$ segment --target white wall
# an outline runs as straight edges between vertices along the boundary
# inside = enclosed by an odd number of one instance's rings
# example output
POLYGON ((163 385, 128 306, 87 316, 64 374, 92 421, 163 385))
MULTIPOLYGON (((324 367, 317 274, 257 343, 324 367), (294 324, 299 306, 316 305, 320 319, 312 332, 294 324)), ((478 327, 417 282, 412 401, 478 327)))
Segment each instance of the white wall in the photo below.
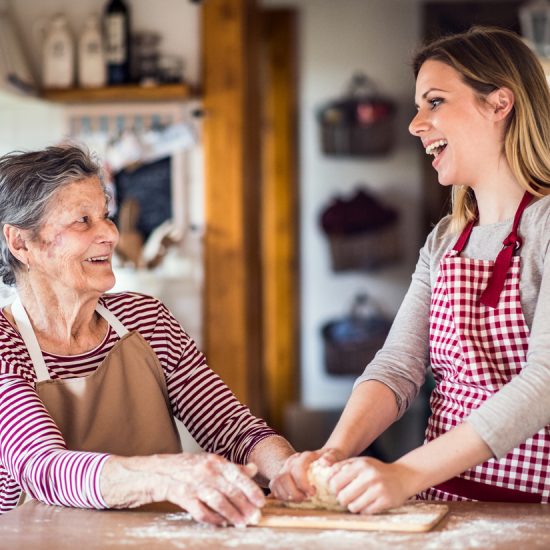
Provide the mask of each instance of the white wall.
POLYGON ((63 125, 64 119, 61 107, 46 104, 36 98, 13 95, 0 91, 0 156, 15 149, 22 149, 27 150, 44 147, 61 138, 63 134, 63 125))
POLYGON ((300 140, 300 159, 299 163, 301 222, 301 309, 302 321, 301 360, 302 364, 301 393, 303 405, 313 408, 338 408, 344 404, 351 389, 354 378, 329 376, 324 373, 322 341, 319 329, 326 321, 346 314, 356 293, 364 291, 378 298, 385 312, 390 315, 395 313, 405 293, 416 258, 419 244, 420 163, 417 143, 407 132, 408 121, 413 112, 414 81, 407 63, 420 35, 420 4, 413 0, 263 0, 266 7, 294 7, 299 10, 300 140), (398 206, 402 214, 403 242, 408 251, 405 261, 400 267, 371 274, 334 274, 330 268, 327 242, 319 230, 319 213, 335 193, 349 194, 359 182, 364 182, 390 204, 398 206), (398 146, 390 156, 371 160, 354 160, 324 156, 320 150, 316 112, 322 104, 341 95, 352 73, 360 69, 376 81, 383 91, 399 101, 398 146))

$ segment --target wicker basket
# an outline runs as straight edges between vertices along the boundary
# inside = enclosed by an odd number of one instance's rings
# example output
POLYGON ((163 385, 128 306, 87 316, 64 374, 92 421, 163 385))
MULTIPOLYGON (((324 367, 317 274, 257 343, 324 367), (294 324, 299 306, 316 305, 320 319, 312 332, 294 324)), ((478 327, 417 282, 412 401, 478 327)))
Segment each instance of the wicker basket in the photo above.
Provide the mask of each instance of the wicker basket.
POLYGON ((393 125, 395 106, 391 100, 379 94, 373 82, 364 74, 356 74, 352 78, 345 98, 331 102, 324 106, 319 113, 322 151, 326 154, 345 156, 374 156, 387 154, 392 150, 394 143, 394 129, 393 125))
POLYGON ((330 322, 323 326, 322 333, 324 343, 325 369, 329 374, 338 375, 358 375, 362 373, 368 363, 372 360, 379 349, 383 346, 391 325, 388 321, 380 318, 374 319, 356 319, 350 318, 330 322), (343 338, 338 336, 338 329, 350 329, 351 337, 343 338))
POLYGON ((333 271, 360 270, 372 270, 396 261, 400 258, 400 247, 399 224, 394 223, 378 230, 352 235, 328 235, 332 267, 333 271))
POLYGON ((387 154, 392 150, 394 143, 394 133, 392 119, 375 122, 367 125, 353 124, 336 124, 324 121, 321 124, 321 133, 322 149, 323 153, 331 155, 350 156, 378 156, 387 154))

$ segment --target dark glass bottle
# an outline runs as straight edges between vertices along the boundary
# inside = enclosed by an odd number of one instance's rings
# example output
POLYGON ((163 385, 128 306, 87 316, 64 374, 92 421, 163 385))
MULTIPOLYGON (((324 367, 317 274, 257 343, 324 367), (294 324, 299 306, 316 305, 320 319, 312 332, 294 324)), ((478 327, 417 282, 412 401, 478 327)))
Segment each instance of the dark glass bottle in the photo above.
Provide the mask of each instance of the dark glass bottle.
POLYGON ((104 14, 104 25, 106 56, 107 70, 107 80, 109 85, 123 84, 129 82, 130 78, 129 68, 130 52, 130 22, 129 11, 123 0, 110 0, 106 6, 104 14))

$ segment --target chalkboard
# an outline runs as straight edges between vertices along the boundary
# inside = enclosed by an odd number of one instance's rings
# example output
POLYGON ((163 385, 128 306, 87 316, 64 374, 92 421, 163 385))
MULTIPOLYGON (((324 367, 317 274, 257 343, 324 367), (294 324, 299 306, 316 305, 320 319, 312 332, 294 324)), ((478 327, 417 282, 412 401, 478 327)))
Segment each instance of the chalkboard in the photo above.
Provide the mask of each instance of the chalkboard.
MULTIPOLYGON (((122 170, 115 175, 115 182, 118 211, 126 198, 133 198, 138 201, 140 211, 137 228, 145 240, 155 228, 168 219, 172 218, 171 165, 171 158, 167 157, 157 161, 141 166, 134 170, 128 169, 122 170)), ((118 218, 115 216, 115 221, 118 226, 118 218)))

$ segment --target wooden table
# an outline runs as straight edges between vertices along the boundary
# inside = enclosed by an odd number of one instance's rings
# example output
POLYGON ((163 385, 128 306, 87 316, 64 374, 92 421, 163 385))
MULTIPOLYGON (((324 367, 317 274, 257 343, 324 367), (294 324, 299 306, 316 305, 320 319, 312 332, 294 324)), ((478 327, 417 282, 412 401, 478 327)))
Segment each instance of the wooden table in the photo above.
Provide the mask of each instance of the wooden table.
POLYGON ((145 549, 149 550, 192 549, 300 550, 399 549, 413 550, 514 549, 550 549, 550 505, 473 503, 450 503, 450 514, 429 533, 409 533, 357 532, 263 528, 217 528, 193 523, 185 513, 174 511, 96 511, 64 508, 44 505, 33 501, 20 508, 0 517, 0 550, 64 550, 145 549))

